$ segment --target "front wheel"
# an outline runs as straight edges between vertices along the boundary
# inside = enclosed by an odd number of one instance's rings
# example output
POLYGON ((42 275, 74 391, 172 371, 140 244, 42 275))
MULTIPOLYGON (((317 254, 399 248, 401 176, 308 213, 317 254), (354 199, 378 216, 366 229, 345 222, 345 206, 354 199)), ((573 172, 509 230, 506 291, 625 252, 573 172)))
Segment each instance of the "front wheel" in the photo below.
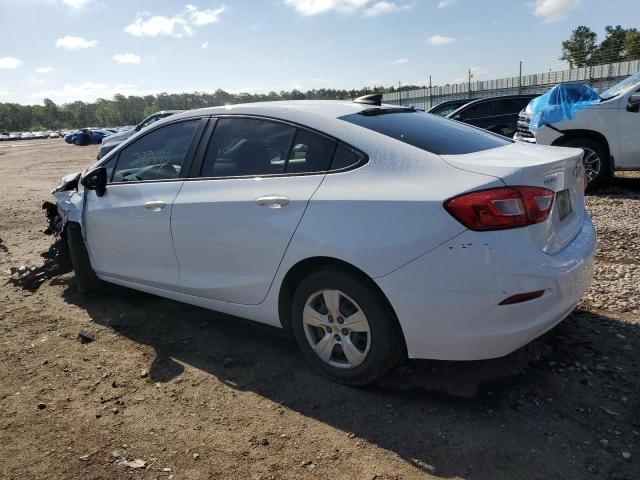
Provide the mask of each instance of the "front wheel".
POLYGON ((297 342, 304 355, 314 368, 324 375, 337 382, 358 386, 371 383, 380 378, 396 364, 404 352, 402 336, 394 314, 372 285, 357 276, 338 270, 329 269, 313 272, 302 280, 295 292, 292 307, 292 328, 297 342))
POLYGON ((69 222, 66 226, 66 234, 69 250, 69 254, 75 275, 76 285, 79 292, 83 294, 89 294, 96 290, 100 285, 100 281, 91 266, 89 256, 82 237, 80 224, 69 222))
POLYGON ((590 138, 584 137, 574 137, 562 143, 562 146, 580 148, 584 150, 583 162, 587 179, 587 190, 590 191, 607 183, 610 179, 610 164, 606 149, 601 143, 590 138))

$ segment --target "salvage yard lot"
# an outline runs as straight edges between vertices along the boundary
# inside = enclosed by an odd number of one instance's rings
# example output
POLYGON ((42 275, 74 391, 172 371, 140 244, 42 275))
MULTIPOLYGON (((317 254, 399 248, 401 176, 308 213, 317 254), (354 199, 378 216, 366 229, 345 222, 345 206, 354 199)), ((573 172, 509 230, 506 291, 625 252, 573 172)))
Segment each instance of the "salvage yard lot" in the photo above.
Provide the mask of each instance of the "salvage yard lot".
POLYGON ((375 387, 356 389, 337 385, 318 376, 303 360, 294 342, 273 328, 113 286, 88 299, 75 291, 72 274, 51 277, 33 292, 12 284, 11 267, 40 266, 53 238, 41 234, 47 224, 40 207, 62 175, 85 168, 95 157, 97 147, 72 147, 59 140, 0 143, 0 390, 0 479, 109 479, 130 478, 217 479, 342 478, 365 479, 459 478, 472 480, 523 479, 640 479, 640 176, 629 174, 586 200, 600 234, 595 280, 584 301, 566 321, 534 343, 503 359, 467 363, 415 361, 403 364, 375 387), (82 343, 78 337, 80 330, 95 333, 95 341, 82 343))

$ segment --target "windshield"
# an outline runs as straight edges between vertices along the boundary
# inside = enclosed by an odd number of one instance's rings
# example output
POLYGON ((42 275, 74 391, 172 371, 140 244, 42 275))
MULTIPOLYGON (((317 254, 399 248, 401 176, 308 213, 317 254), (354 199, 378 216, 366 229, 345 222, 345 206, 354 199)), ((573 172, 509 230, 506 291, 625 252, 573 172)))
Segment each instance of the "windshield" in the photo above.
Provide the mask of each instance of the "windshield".
POLYGON ((640 82, 640 73, 631 76, 622 81, 603 92, 599 97, 603 100, 607 100, 615 97, 622 93, 634 85, 640 82))

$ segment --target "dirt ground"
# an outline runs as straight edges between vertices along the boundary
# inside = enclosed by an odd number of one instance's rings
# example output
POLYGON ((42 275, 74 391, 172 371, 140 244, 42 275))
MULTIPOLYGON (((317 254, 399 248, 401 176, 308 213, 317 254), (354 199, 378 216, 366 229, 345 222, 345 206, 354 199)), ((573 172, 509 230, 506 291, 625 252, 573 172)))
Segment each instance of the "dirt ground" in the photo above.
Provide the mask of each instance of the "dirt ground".
POLYGON ((640 319, 638 291, 640 247, 640 176, 617 179, 611 187, 587 199, 601 235, 595 286, 577 310, 553 331, 504 359, 465 363, 422 361, 406 362, 376 386, 363 389, 348 388, 324 380, 309 368, 292 341, 275 329, 110 285, 99 294, 85 299, 74 289, 72 274, 53 276, 32 292, 11 283, 10 267, 40 266, 53 238, 42 234, 47 225, 40 206, 62 175, 83 168, 95 158, 96 147, 73 147, 59 140, 0 142, 0 478, 5 479, 418 479, 512 480, 517 479, 639 479, 640 470, 640 319), (95 341, 83 344, 77 335, 84 330, 94 333, 95 341))

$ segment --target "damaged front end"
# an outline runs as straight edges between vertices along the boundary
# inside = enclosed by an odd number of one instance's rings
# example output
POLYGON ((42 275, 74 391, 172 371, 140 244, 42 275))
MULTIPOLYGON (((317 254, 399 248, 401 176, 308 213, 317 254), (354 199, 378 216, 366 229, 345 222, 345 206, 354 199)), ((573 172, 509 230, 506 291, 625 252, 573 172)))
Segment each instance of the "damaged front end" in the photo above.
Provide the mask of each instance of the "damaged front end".
MULTIPOLYGON (((82 217, 83 192, 79 191, 79 183, 82 172, 77 172, 63 177, 58 185, 51 192, 55 198, 55 212, 52 207, 48 207, 51 211, 47 210, 47 217, 49 220, 51 233, 56 234, 60 234, 64 231, 64 227, 68 221, 75 222, 82 225, 82 217)), ((45 204, 54 205, 49 202, 45 202, 45 204)))
POLYGON ((75 222, 82 225, 83 191, 79 188, 82 172, 77 172, 63 177, 60 182, 51 192, 54 195, 55 203, 45 201, 42 206, 48 221, 48 226, 44 232, 46 235, 54 235, 56 239, 49 251, 47 257, 57 263, 64 271, 69 271, 71 267, 65 229, 67 222, 75 222))

